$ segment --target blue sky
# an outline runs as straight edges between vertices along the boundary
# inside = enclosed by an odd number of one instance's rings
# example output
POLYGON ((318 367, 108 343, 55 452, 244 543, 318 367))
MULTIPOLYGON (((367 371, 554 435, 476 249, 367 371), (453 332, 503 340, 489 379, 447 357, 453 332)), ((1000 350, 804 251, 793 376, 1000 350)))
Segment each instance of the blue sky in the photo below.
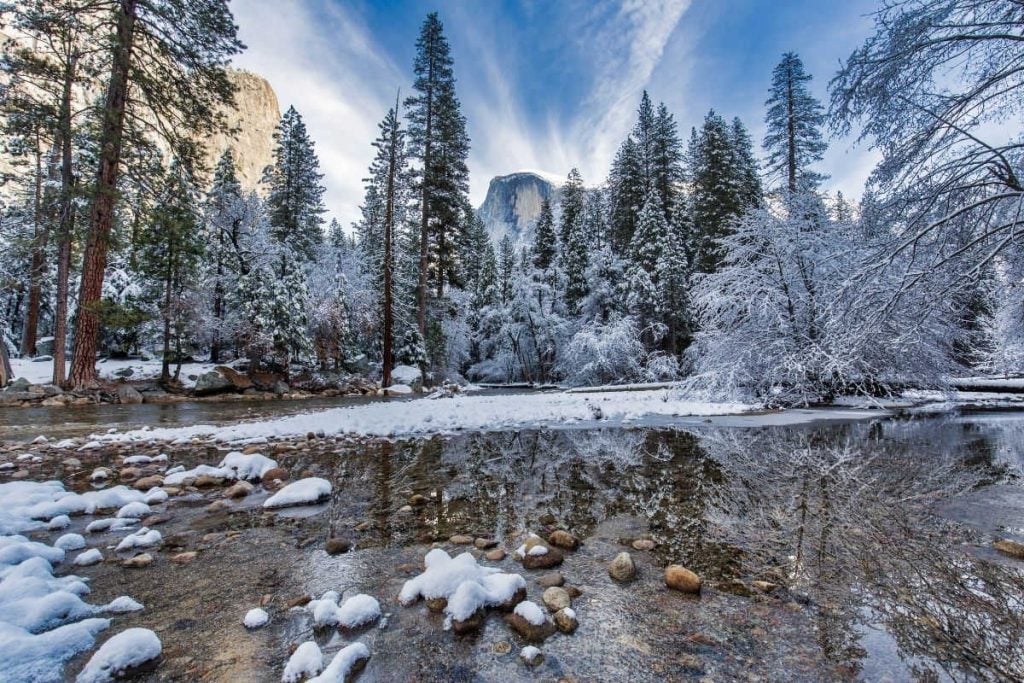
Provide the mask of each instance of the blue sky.
MULTIPOLYGON (((815 78, 811 88, 825 102, 827 84, 841 62, 870 33, 874 0, 457 0, 373 2, 369 0, 233 0, 232 5, 247 52, 236 62, 267 77, 277 92, 282 109, 293 103, 304 117, 316 143, 326 177, 328 210, 346 225, 356 218, 377 125, 401 86, 404 98, 411 84, 414 45, 422 19, 430 11, 438 11, 452 47, 458 91, 471 134, 471 199, 478 206, 492 176, 530 168, 563 177, 573 165, 579 167, 588 185, 602 182, 617 146, 629 131, 642 90, 647 89, 655 101, 664 101, 673 112, 684 138, 711 107, 728 117, 741 116, 759 142, 763 134, 763 106, 773 66, 783 51, 797 51, 815 78)), ((821 170, 834 176, 830 186, 856 198, 876 155, 849 140, 834 140, 821 170)))

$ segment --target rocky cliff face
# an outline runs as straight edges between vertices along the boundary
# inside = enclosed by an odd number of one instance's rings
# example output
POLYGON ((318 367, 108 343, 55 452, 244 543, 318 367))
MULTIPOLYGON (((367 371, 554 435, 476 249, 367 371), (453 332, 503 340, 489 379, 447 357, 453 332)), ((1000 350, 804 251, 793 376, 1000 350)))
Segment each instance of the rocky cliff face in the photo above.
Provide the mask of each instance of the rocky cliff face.
POLYGON ((499 241, 506 235, 510 236, 516 247, 532 242, 534 226, 539 215, 543 199, 547 198, 554 204, 556 200, 557 188, 549 181, 537 174, 530 172, 520 172, 502 176, 497 176, 491 180, 485 200, 476 212, 486 226, 489 237, 495 242, 499 241))
POLYGON ((277 96, 269 82, 257 74, 240 70, 230 70, 229 74, 232 81, 237 87, 235 108, 228 113, 228 120, 235 133, 222 133, 207 139, 207 165, 212 170, 225 150, 230 148, 234 156, 239 180, 244 190, 257 189, 265 167, 272 163, 274 143, 273 135, 281 117, 277 96))

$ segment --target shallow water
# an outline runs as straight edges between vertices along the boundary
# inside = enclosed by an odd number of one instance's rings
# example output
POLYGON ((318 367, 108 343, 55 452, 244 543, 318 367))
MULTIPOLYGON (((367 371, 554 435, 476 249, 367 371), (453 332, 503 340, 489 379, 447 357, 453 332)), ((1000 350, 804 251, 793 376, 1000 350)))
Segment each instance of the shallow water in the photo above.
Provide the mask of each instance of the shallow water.
MULTIPOLYGON (((118 619, 113 632, 131 624, 156 629, 164 643, 165 660, 149 680, 278 681, 291 646, 315 637, 329 657, 348 641, 361 640, 374 653, 360 681, 662 680, 1012 680, 1024 677, 1023 565, 989 549, 993 535, 1024 538, 1024 492, 1019 483, 1024 461, 1024 415, 881 420, 857 423, 747 429, 709 427, 507 432, 411 440, 311 441, 276 457, 293 475, 331 478, 336 488, 329 504, 272 514, 262 512, 263 491, 212 514, 204 508, 220 491, 172 498, 163 534, 200 553, 188 566, 171 565, 166 547, 148 570, 126 570, 109 563, 76 571, 93 578, 93 603, 127 593, 144 603, 146 611, 118 619), (573 602, 581 624, 573 635, 556 634, 541 645, 545 663, 529 670, 516 657, 524 643, 493 613, 476 635, 457 637, 442 629, 442 618, 422 606, 400 607, 394 597, 434 541, 453 553, 465 550, 446 542, 455 533, 495 539, 511 552, 527 531, 543 532, 566 527, 584 542, 558 569, 584 593, 573 602), (314 632, 305 612, 284 607, 295 597, 329 590, 376 595, 388 614, 386 624, 353 633, 314 632), (668 563, 682 564, 701 574, 706 588, 698 598, 666 590, 661 574, 668 563), (639 567, 639 579, 623 586, 608 578, 606 562, 628 549, 639 567), (264 600, 272 623, 258 632, 245 632, 241 615, 264 600), (331 533, 354 540, 354 551, 330 557, 322 547, 331 533), (642 535, 657 542, 654 551, 633 551, 627 544, 642 535), (427 497, 428 504, 402 512, 413 493, 427 497), (754 586, 755 579, 776 585, 766 594, 754 586)), ((203 449, 163 447, 175 464, 217 463, 203 449)), ((527 577, 530 599, 541 602, 537 576, 509 558, 494 564, 527 577)), ((113 455, 90 454, 87 469, 113 455)), ((85 485, 59 470, 71 486, 85 485)))

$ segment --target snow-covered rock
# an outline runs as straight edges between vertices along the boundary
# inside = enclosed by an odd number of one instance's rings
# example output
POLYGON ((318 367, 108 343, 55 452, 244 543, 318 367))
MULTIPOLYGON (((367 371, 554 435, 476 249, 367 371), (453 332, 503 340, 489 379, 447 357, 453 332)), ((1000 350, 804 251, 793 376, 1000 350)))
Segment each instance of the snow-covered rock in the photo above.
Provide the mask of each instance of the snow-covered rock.
POLYGON ((329 497, 332 491, 332 484, 324 478, 311 477, 290 483, 264 502, 264 508, 276 508, 300 505, 313 504, 329 497))
POLYGON ((358 594, 346 599, 339 607, 338 602, 340 595, 335 591, 328 591, 318 600, 311 601, 307 606, 307 610, 312 614, 315 625, 319 627, 326 626, 337 626, 353 629, 373 622, 380 618, 381 610, 379 602, 371 596, 364 594, 358 594))
POLYGON ((217 468, 229 471, 233 473, 232 479, 247 480, 253 480, 260 479, 267 472, 278 467, 278 463, 272 459, 259 454, 244 454, 240 452, 230 452, 224 458, 217 468))
POLYGON ((120 677, 126 672, 139 667, 160 657, 162 650, 161 641, 152 630, 141 628, 130 628, 117 634, 104 643, 93 655, 77 678, 75 683, 105 683, 120 677))
POLYGON ((357 642, 347 646, 338 652, 324 671, 318 676, 309 680, 308 683, 344 683, 362 668, 370 657, 370 651, 365 644, 357 642))
POLYGON ((146 548, 159 545, 162 541, 162 534, 156 530, 151 530, 146 527, 142 527, 134 533, 127 536, 116 546, 116 551, 126 551, 138 548, 146 548))
POLYGON ((312 678, 321 672, 324 666, 322 653, 318 645, 313 641, 306 641, 299 645, 289 659, 285 667, 282 677, 282 683, 297 683, 306 678, 312 678))
POLYGON ((112 601, 102 609, 104 611, 114 613, 127 613, 144 610, 144 606, 128 596, 120 596, 112 601))
POLYGON ((269 616, 267 612, 260 608, 253 608, 246 613, 243 619, 243 625, 249 629, 257 629, 269 622, 269 616))
POLYGON ((98 563, 102 561, 102 552, 98 549, 94 548, 83 552, 76 556, 73 561, 73 564, 77 566, 90 566, 98 563))
POLYGON ((65 551, 69 551, 78 550, 83 548, 87 545, 84 538, 82 535, 75 533, 70 533, 60 536, 54 543, 54 547, 59 548, 65 551))

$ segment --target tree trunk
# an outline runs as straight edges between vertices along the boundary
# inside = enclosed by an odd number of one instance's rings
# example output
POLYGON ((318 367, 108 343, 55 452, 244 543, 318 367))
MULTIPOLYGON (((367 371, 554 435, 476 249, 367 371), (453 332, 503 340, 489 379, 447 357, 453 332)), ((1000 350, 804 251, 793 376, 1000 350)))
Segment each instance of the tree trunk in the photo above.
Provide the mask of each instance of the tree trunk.
MULTIPOLYGON (((37 130, 36 139, 36 169, 34 207, 34 228, 33 243, 29 277, 28 297, 21 344, 21 352, 23 356, 36 356, 42 282, 47 266, 45 254, 49 236, 49 226, 43 215, 43 177, 41 139, 37 130)), ((49 163, 49 167, 52 172, 53 164, 49 163)))
POLYGON ((398 101, 396 97, 396 106, 391 123, 389 166, 386 194, 386 206, 384 234, 383 275, 384 280, 383 287, 384 304, 383 319, 382 387, 390 386, 392 369, 394 364, 393 349, 393 277, 392 273, 393 263, 393 231, 397 165, 398 121, 398 101))
POLYGON ((169 368, 171 325, 171 305, 173 282, 173 265, 174 259, 173 246, 170 246, 167 267, 165 277, 165 289, 163 319, 163 345, 161 375, 161 383, 165 384, 169 381, 170 375, 169 368))
POLYGON ((98 309, 101 298, 110 234, 113 224, 123 132, 138 0, 120 0, 117 12, 117 27, 110 74, 104 107, 95 195, 90 213, 90 223, 83 263, 75 341, 69 383, 77 388, 96 380, 95 362, 100 322, 98 309))
POLYGON ((53 364, 52 382, 58 386, 64 385, 66 372, 65 350, 67 339, 67 319, 71 250, 75 214, 74 197, 73 152, 71 95, 77 67, 77 57, 73 56, 66 62, 61 105, 59 132, 61 155, 61 184, 57 239, 58 239, 56 296, 56 306, 54 319, 53 364))

